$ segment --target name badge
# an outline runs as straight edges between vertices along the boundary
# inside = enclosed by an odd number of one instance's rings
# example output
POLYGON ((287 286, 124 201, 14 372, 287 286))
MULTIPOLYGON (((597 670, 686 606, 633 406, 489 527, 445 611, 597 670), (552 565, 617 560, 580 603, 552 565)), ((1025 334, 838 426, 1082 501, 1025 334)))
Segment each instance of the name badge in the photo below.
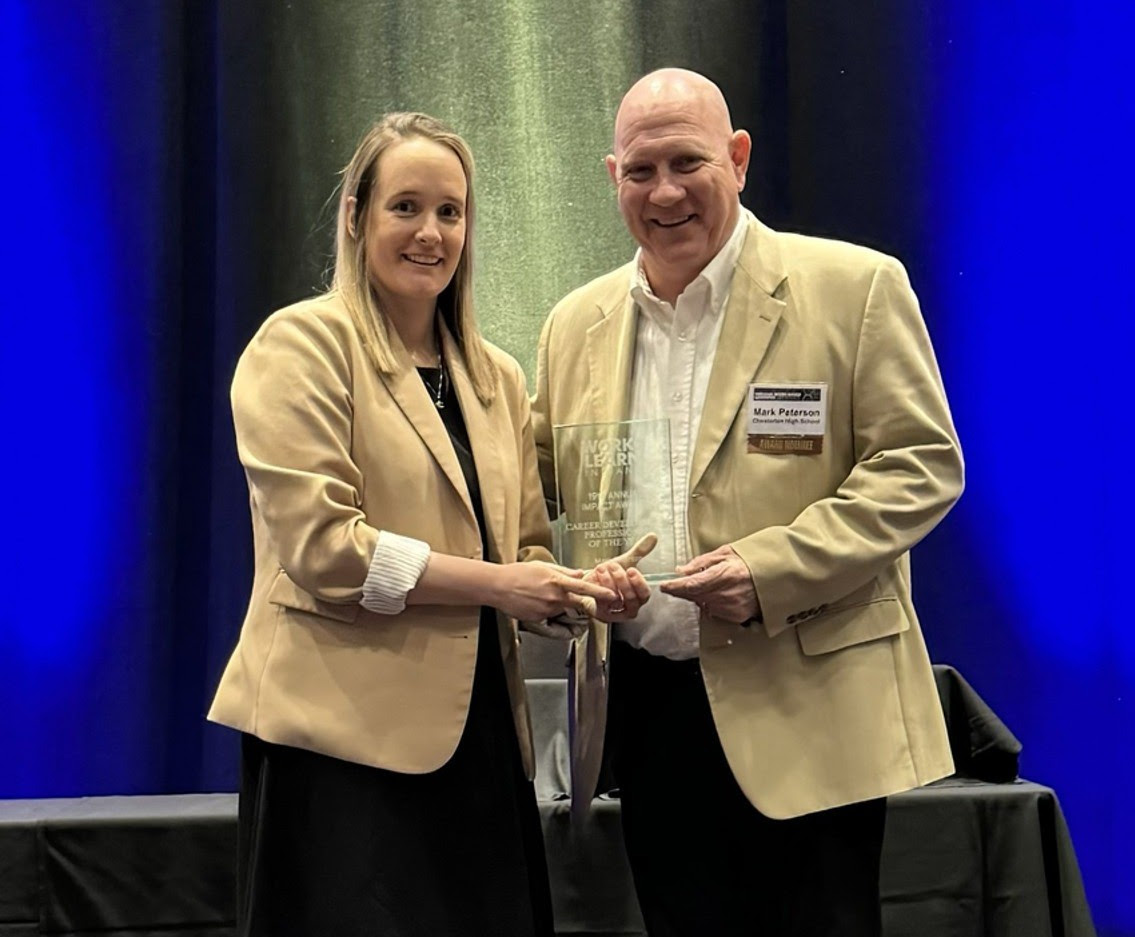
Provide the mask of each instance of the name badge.
POLYGON ((826 383, 793 382, 774 384, 750 384, 748 398, 748 453, 795 454, 808 455, 822 453, 826 429, 828 402, 828 387, 826 383))

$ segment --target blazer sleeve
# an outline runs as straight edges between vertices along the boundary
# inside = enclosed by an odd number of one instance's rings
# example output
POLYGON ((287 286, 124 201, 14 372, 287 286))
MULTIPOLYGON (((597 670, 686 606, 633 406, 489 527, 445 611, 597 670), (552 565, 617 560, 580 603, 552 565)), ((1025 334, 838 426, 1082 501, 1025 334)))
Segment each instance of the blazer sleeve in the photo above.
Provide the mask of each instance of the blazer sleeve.
POLYGON ((526 379, 519 365, 510 359, 510 371, 503 376, 510 395, 510 405, 516 430, 520 471, 519 540, 518 561, 536 560, 553 561, 550 525, 539 473, 531 403, 528 396, 526 379))
POLYGON ((536 391, 532 401, 532 421, 539 478, 543 488, 543 496, 552 514, 557 500, 550 405, 549 374, 549 352, 550 336, 556 316, 554 309, 544 323, 540 334, 537 355, 536 391))
POLYGON ((764 626, 771 636, 820 611, 867 583, 914 546, 938 523, 963 490, 963 460, 934 354, 916 298, 902 265, 885 256, 876 267, 866 300, 852 375, 852 428, 855 465, 833 494, 808 505, 790 524, 762 529, 731 544, 749 567, 761 604, 764 626))
POLYGON ((361 509, 362 475, 351 454, 353 406, 351 361, 346 337, 309 308, 284 310, 268 320, 244 352, 236 368, 231 397, 239 457, 245 469, 254 510, 263 518, 281 567, 297 585, 322 600, 344 603, 359 601, 379 532, 367 523, 361 509))

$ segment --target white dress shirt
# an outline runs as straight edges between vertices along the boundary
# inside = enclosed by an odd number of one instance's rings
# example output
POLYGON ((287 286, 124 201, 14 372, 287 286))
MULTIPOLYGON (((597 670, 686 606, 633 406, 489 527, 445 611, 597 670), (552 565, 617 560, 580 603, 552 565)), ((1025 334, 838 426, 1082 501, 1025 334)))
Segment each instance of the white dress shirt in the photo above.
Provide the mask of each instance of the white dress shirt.
MULTIPOLYGON (((679 566, 693 558, 687 517, 691 458, 697 438, 709 380, 734 271, 742 247, 750 213, 741 208, 736 226, 725 245, 678 297, 675 306, 656 297, 642 269, 641 250, 636 253, 630 293, 636 307, 636 337, 631 388, 631 420, 670 419, 674 530, 676 559, 679 566)), ((613 636, 652 654, 678 660, 693 658, 699 654, 699 610, 693 603, 654 590, 635 620, 616 624, 613 636)))

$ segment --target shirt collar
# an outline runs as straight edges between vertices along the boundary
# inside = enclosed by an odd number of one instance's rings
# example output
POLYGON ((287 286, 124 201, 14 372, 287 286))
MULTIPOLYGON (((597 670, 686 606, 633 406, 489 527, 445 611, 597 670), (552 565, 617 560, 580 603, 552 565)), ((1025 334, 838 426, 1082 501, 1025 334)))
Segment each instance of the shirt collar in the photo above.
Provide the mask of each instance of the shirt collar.
MULTIPOLYGON (((737 222, 728 240, 692 283, 687 286, 682 295, 695 290, 708 290, 707 311, 714 315, 720 312, 728 295, 733 272, 741 252, 748 223, 754 217, 744 206, 740 206, 737 222)), ((633 299, 641 307, 661 309, 662 303, 649 285, 642 263, 642 247, 636 250, 632 272, 630 292, 633 299)))

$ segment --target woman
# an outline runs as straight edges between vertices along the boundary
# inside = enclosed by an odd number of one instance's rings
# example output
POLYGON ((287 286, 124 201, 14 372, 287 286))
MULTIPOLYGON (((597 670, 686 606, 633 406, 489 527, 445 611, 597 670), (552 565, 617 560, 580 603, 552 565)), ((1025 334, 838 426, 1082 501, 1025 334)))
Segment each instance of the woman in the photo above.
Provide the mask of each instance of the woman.
POLYGON ((256 572, 249 611, 208 717, 242 731, 239 933, 254 935, 551 935, 550 897, 531 778, 533 759, 513 619, 548 619, 590 597, 621 613, 624 596, 550 563, 547 519, 537 476, 524 377, 515 361, 479 338, 471 309, 472 160, 466 144, 437 120, 418 114, 391 114, 366 134, 345 171, 338 215, 335 275, 329 293, 284 309, 267 319, 240 359, 231 392, 238 447, 250 489, 256 572))

